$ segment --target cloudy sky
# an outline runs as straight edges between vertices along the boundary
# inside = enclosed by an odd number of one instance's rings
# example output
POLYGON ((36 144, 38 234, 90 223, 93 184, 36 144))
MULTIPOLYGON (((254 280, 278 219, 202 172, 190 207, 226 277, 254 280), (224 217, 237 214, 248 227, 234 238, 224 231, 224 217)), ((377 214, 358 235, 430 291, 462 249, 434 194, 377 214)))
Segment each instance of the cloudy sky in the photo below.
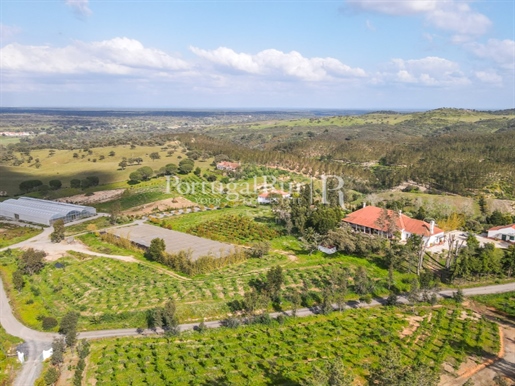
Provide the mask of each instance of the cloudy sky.
POLYGON ((0 7, 0 106, 77 107, 236 108, 310 108, 425 109, 441 107, 496 109, 515 107, 515 2, 511 0, 489 1, 425 0, 332 0, 283 1, 207 0, 194 1, 156 0, 134 1, 112 0, 2 0, 0 7))

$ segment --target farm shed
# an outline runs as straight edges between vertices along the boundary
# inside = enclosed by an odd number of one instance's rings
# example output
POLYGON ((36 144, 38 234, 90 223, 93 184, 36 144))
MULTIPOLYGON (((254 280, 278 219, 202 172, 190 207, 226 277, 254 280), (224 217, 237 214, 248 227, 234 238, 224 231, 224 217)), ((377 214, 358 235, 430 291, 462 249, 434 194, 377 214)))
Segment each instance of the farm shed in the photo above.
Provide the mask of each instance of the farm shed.
POLYGON ((92 207, 51 201, 26 197, 21 197, 18 199, 9 199, 0 203, 0 216, 9 219, 22 221, 45 225, 51 225, 56 221, 62 219, 66 223, 79 219, 96 215, 96 209, 92 207))
POLYGON ((512 225, 506 225, 493 227, 488 230, 488 238, 496 239, 504 241, 515 242, 515 224, 510 224, 512 225))

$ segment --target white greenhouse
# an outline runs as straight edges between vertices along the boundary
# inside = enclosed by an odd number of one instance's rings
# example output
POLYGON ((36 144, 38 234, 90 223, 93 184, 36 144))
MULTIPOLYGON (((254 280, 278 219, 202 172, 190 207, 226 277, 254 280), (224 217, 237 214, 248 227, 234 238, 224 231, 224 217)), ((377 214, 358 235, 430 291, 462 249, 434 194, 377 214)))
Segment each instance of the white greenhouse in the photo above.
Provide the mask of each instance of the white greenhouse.
POLYGON ((62 219, 66 223, 76 220, 96 215, 96 209, 92 207, 51 201, 26 197, 21 197, 18 199, 10 199, 0 202, 0 216, 9 219, 45 225, 50 225, 57 220, 62 219))

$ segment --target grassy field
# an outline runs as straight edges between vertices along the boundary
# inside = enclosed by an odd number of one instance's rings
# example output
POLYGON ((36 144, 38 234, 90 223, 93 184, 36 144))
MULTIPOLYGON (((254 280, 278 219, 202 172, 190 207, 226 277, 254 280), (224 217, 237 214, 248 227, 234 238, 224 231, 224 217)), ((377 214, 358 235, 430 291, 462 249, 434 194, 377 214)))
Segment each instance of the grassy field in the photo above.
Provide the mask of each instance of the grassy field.
POLYGON ((0 145, 2 145, 6 146, 10 144, 15 144, 20 142, 20 138, 19 137, 15 137, 1 136, 0 134, 0 145))
POLYGON ((22 343, 22 340, 7 334, 4 329, 0 325, 0 385, 10 385, 14 377, 15 372, 21 366, 17 358, 15 348, 18 344, 22 343))
POLYGON ((35 228, 31 227, 23 227, 8 223, 4 223, 0 222, 0 248, 2 248, 19 243, 35 236, 41 233, 42 229, 35 228))
POLYGON ((98 229, 102 229, 107 227, 114 226, 110 222, 109 217, 99 217, 94 219, 69 226, 65 227, 65 235, 69 236, 88 231, 88 226, 93 225, 98 229))
MULTIPOLYGON (((394 113, 373 113, 360 115, 307 118, 247 124, 245 127, 249 129, 262 129, 276 126, 289 127, 301 127, 312 128, 332 126, 342 127, 353 126, 358 126, 367 124, 378 125, 376 124, 398 125, 407 122, 412 122, 425 123, 428 126, 448 124, 481 122, 487 120, 495 120, 510 119, 514 117, 510 115, 494 115, 484 112, 455 109, 438 109, 425 112, 420 112, 400 114, 394 113)), ((239 128, 243 125, 240 124, 234 128, 239 128)))
POLYGON ((490 307, 493 307, 502 312, 510 316, 515 317, 515 291, 511 291, 513 292, 509 292, 498 294, 480 295, 472 297, 473 299, 490 307))
POLYGON ((283 324, 245 326, 234 329, 209 330, 201 334, 193 332, 170 338, 129 338, 105 340, 93 343, 84 381, 89 384, 115 385, 128 384, 177 385, 195 384, 200 385, 230 384, 239 385, 297 385, 304 382, 311 372, 314 365, 321 365, 325 359, 341 358, 345 366, 358 380, 363 381, 368 373, 367 368, 376 366, 378 357, 384 354, 388 348, 398 347, 403 355, 403 359, 412 363, 420 362, 440 369, 445 362, 455 369, 469 356, 483 357, 496 355, 499 347, 498 326, 483 319, 477 319, 468 311, 458 308, 429 308, 417 307, 415 316, 406 310, 395 308, 358 309, 322 316, 289 319, 283 324))
MULTIPOLYGON (((93 175, 99 176, 101 184, 105 184, 128 181, 129 174, 142 166, 149 166, 155 170, 167 164, 172 163, 178 164, 181 159, 178 157, 187 158, 180 151, 176 151, 172 156, 167 156, 167 151, 161 151, 159 147, 139 146, 133 149, 129 145, 112 147, 90 148, 91 154, 80 150, 54 150, 52 155, 48 149, 40 150, 35 150, 30 153, 33 158, 32 162, 25 162, 19 166, 0 165, 0 170, 2 174, 2 181, 0 189, 6 191, 11 195, 19 193, 19 185, 22 181, 32 179, 39 179, 46 183, 52 179, 61 179, 64 187, 69 186, 70 180, 75 178, 80 179, 93 175), (123 157, 130 158, 142 157, 143 161, 141 165, 134 164, 122 171, 118 165, 123 157), (153 152, 158 152, 162 158, 154 161, 148 155, 153 152), (36 167, 36 159, 40 160, 40 168, 36 167), (108 156, 111 151, 115 152, 115 156, 108 156), (74 158, 74 153, 78 153, 78 157, 74 158)), ((194 164, 204 170, 213 168, 209 165, 213 159, 202 161, 198 160, 194 164)), ((29 159, 26 155, 15 153, 18 159, 29 159)))

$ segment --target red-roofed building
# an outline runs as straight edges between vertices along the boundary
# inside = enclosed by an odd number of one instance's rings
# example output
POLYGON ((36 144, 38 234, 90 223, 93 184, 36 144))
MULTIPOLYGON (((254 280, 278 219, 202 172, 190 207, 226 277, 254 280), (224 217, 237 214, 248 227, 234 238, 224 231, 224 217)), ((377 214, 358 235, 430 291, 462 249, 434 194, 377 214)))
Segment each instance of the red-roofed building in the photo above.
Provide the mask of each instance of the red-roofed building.
POLYGON ((342 220, 349 224, 354 230, 370 234, 374 234, 386 237, 393 237, 395 232, 399 232, 401 240, 406 241, 413 233, 421 236, 425 244, 429 246, 441 243, 445 240, 445 235, 444 231, 436 226, 434 221, 427 222, 411 218, 399 212, 394 211, 372 206, 367 206, 350 214, 342 220))
POLYGON ((515 224, 510 224, 512 225, 506 225, 493 227, 488 230, 488 238, 496 239, 505 241, 514 242, 515 242, 515 224))
POLYGON ((284 199, 292 197, 290 193, 279 190, 269 190, 271 191, 266 191, 258 195, 258 203, 261 204, 270 204, 272 201, 274 196, 276 197, 280 196, 284 199))
POLYGON ((235 171, 240 167, 240 164, 231 162, 223 161, 224 162, 217 163, 216 167, 218 170, 235 171))

